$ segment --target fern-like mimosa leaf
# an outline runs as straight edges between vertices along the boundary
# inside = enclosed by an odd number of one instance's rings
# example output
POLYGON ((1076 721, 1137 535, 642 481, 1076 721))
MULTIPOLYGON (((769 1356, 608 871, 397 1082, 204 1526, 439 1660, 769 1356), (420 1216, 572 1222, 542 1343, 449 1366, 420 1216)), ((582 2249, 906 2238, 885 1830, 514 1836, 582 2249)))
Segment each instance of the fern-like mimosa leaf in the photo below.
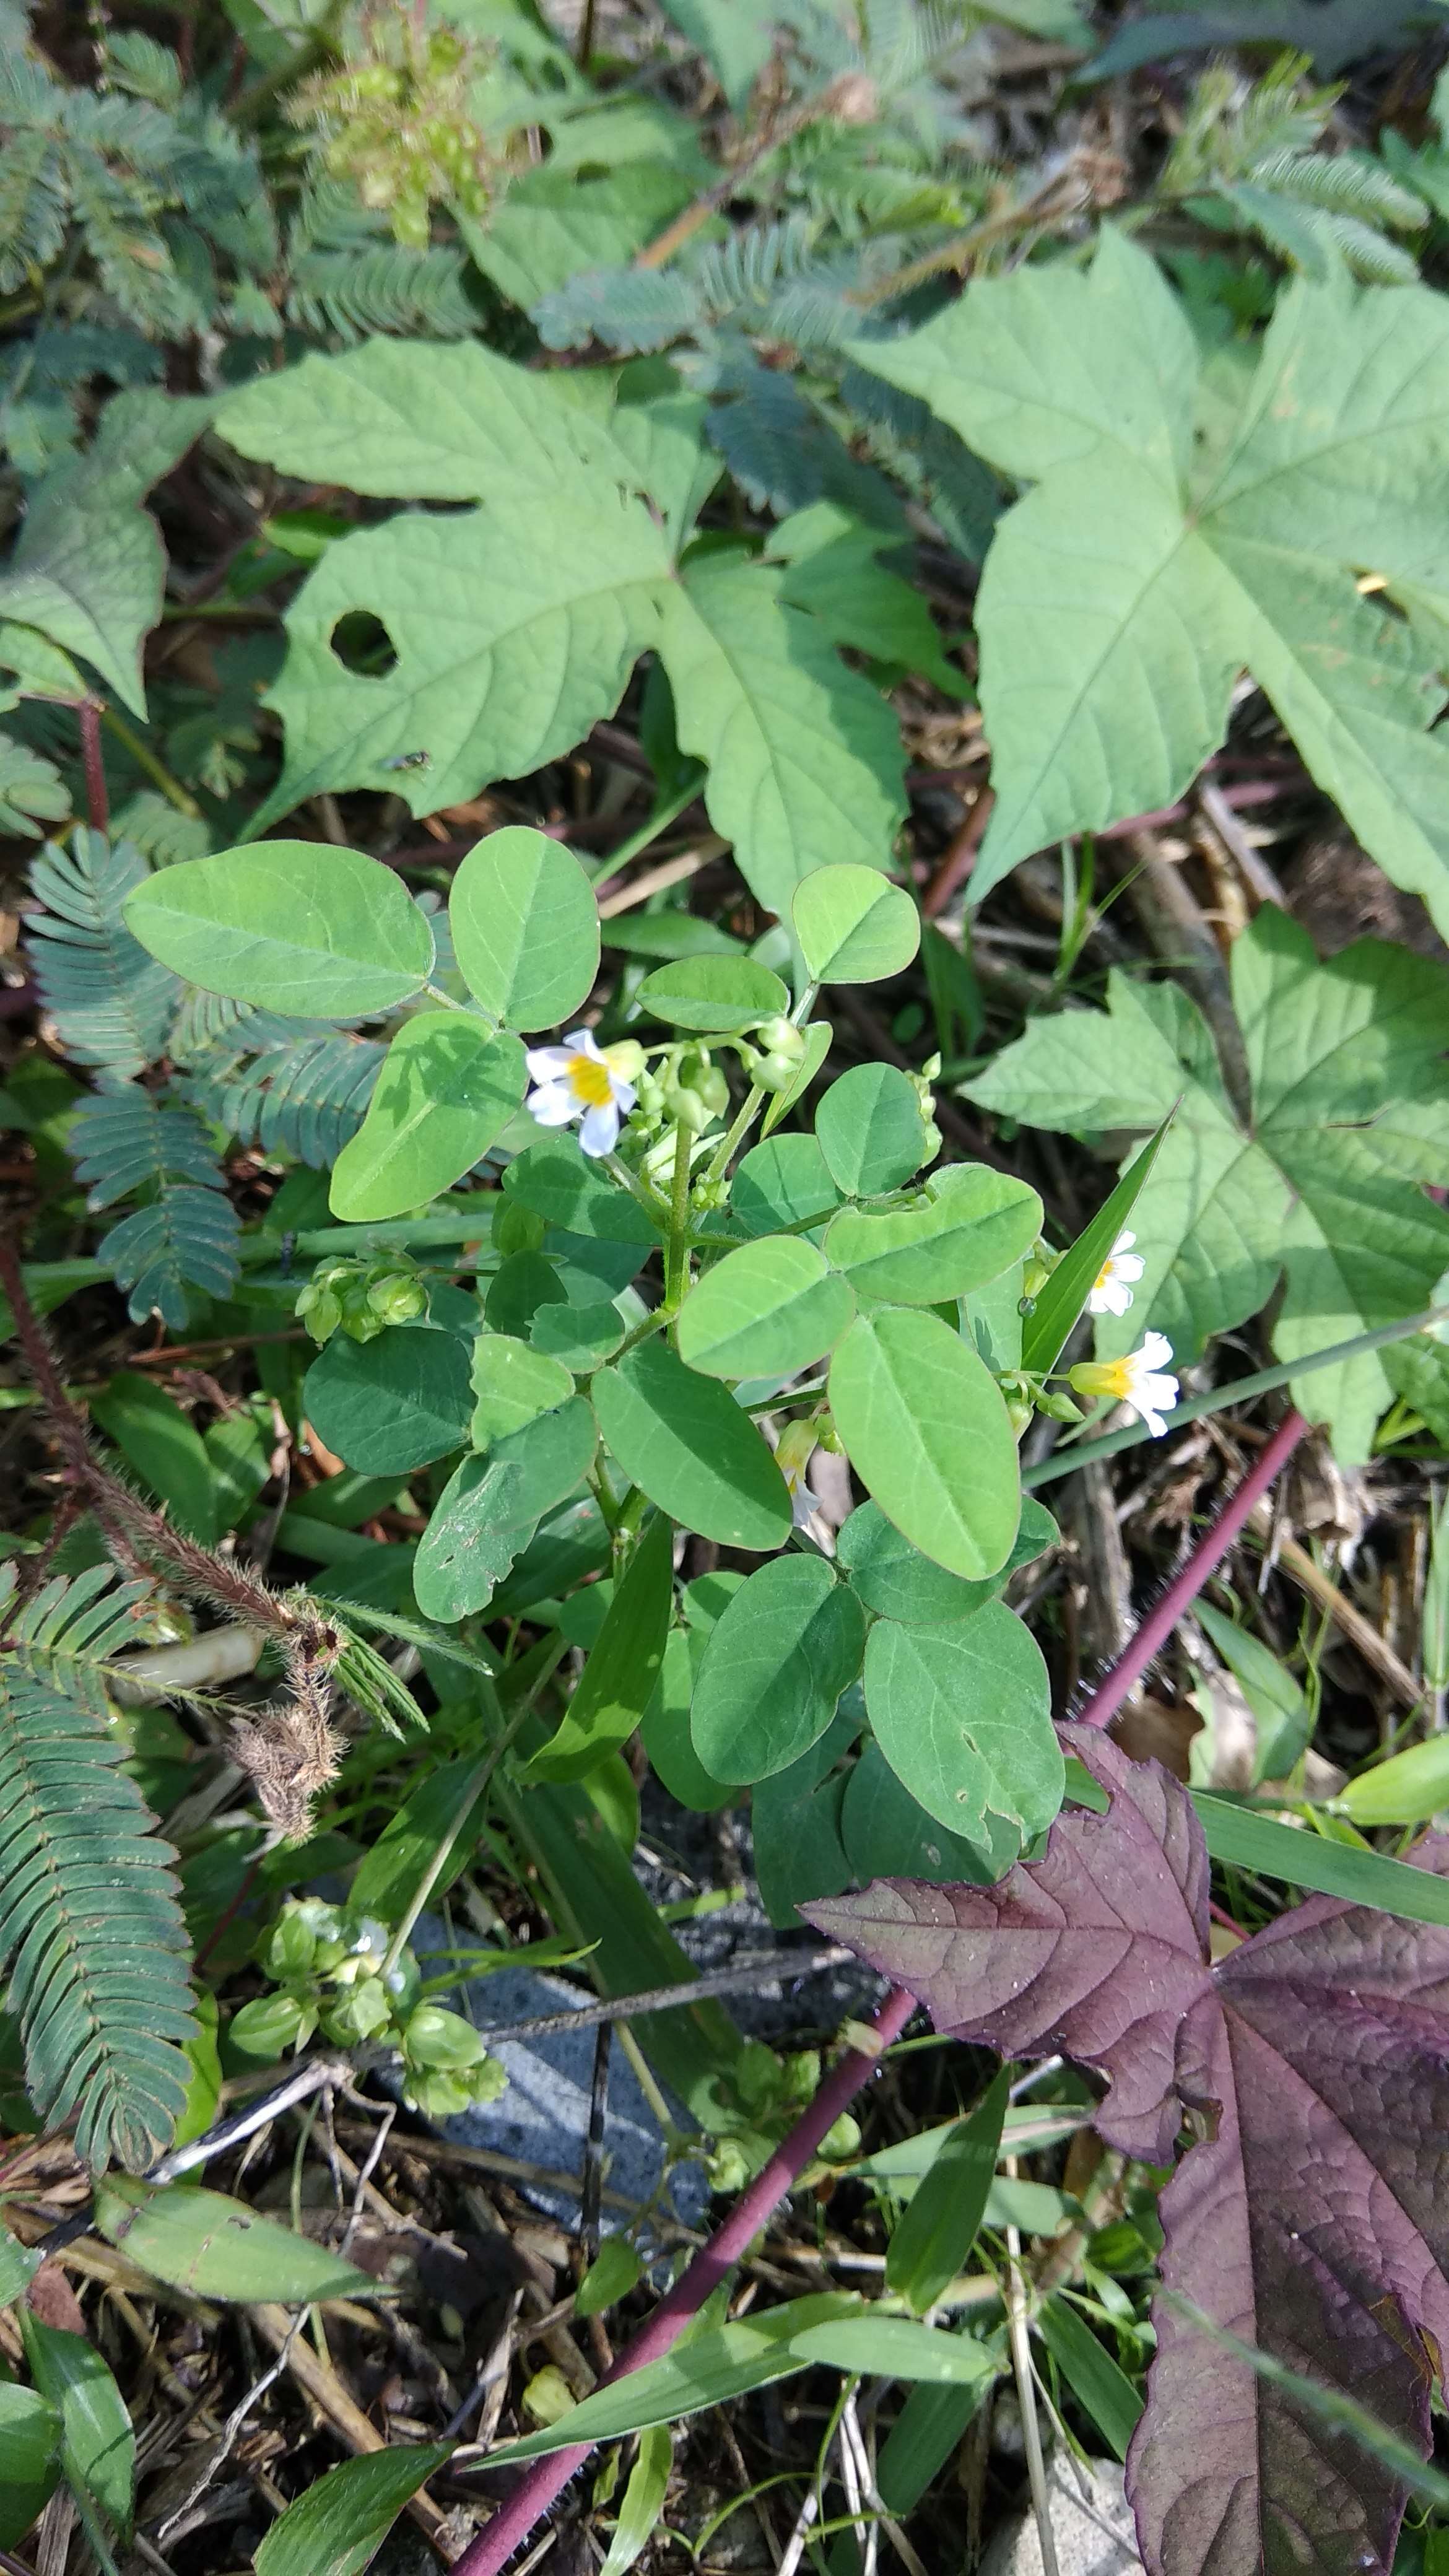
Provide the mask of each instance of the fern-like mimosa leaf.
POLYGON ((169 1850, 122 1764, 124 1748, 98 1720, 61 1691, 30 1678, 13 1661, 0 1686, 0 1958, 10 1962, 9 2006, 22 2027, 28 2091, 43 2122, 76 2121, 76 2152, 97 2171, 110 2159, 142 2171, 169 2142, 186 2097, 190 2071, 183 2051, 194 2030, 186 1940, 169 1850))

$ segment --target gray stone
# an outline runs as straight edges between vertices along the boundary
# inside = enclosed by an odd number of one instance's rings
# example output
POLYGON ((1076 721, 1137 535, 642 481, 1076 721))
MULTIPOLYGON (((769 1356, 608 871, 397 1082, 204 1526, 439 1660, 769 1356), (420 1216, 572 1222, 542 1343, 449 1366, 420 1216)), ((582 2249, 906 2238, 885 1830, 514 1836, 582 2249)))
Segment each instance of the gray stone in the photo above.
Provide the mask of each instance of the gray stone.
MULTIPOLYGON (((510 2079, 499 2099, 438 2123, 444 2136, 559 2174, 583 2175, 597 2030, 586 2027, 533 2040, 500 2043, 494 2053, 510 2079)), ((610 2059, 605 2147, 607 2187, 638 2207, 652 2199, 665 2163, 665 2142, 626 2055, 616 2045, 610 2059)), ((579 1987, 522 1966, 499 1971, 466 1987, 464 2004, 480 2030, 568 2010, 580 2002, 579 1987)), ((693 2161, 675 2168, 667 2187, 667 2201, 683 2224, 698 2226, 708 2206, 708 2186, 702 2165, 693 2161)), ((579 2222, 579 2189, 532 2181, 519 2184, 532 2204, 570 2228, 579 2222)), ((417 1926, 416 1945, 424 1972, 443 1964, 428 1954, 443 1948, 448 1938, 441 1920, 424 1915, 417 1926)), ((607 2234, 625 2223, 628 2214, 605 2206, 602 2225, 607 2234)))
MULTIPOLYGON (((1133 2516, 1125 2498, 1122 2467, 1112 2461, 1075 2464, 1058 2449, 1047 2463, 1047 2495, 1059 2576, 1141 2576, 1142 2562, 1138 2551, 1133 2516)), ((980 2576, 1043 2576, 1042 2552, 1035 2514, 1029 2509, 997 2530, 981 2564, 980 2576)))

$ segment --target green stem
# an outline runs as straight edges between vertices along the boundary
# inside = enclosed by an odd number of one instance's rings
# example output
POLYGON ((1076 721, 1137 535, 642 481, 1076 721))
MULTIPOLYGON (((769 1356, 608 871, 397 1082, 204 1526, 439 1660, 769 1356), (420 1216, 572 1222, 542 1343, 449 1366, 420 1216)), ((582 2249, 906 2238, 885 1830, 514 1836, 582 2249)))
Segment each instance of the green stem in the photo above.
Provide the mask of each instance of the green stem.
POLYGON ((745 1134, 769 1095, 759 1087, 752 1085, 737 1116, 721 1141, 707 1169, 705 1177, 707 1185, 713 1186, 722 1177, 745 1134))
POLYGON ((655 1222, 668 1213, 663 1203, 628 1167, 617 1153, 611 1153, 603 1158, 606 1169, 646 1210, 655 1222))
POLYGON ((586 869, 596 892, 602 889, 627 865, 653 843, 698 795, 703 774, 702 770, 687 785, 657 800, 643 824, 592 870, 586 869))
POLYGON ((137 765, 176 809, 189 819, 202 820, 202 809, 134 730, 109 705, 101 707, 101 723, 114 735, 137 765))
POLYGON ((665 1256, 665 1309, 672 1313, 682 1302, 689 1283, 689 1201, 693 1132, 682 1118, 677 1126, 670 1206, 669 1234, 665 1256))
POLYGON ((664 1327, 669 1320, 669 1309, 662 1305, 648 1313, 630 1331, 616 1352, 612 1354, 609 1365, 614 1366, 635 1347, 664 1327))
MULTIPOLYGON (((1432 1308, 1349 1339, 1289 1363, 1270 1367, 1183 1401, 1164 1418, 1168 1432, 1290 1383, 1318 1370, 1397 1343, 1440 1322, 1449 1321, 1449 1308, 1432 1308)), ((1072 1445, 1021 1475, 1023 1488, 1030 1491, 1057 1480, 1085 1464, 1118 1454, 1154 1436, 1140 1423, 1118 1432, 1072 1445)))

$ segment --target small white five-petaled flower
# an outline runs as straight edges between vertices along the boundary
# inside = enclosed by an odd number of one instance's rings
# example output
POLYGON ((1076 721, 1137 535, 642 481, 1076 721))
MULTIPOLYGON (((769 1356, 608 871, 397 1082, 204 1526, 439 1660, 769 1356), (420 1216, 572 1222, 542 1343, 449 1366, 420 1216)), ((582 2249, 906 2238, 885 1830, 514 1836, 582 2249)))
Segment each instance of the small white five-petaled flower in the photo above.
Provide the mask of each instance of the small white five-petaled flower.
POLYGON ((536 1087, 528 1093, 524 1106, 540 1125, 559 1128, 580 1117, 580 1143, 585 1155, 603 1157, 615 1149, 622 1120, 635 1108, 636 1088, 616 1068, 613 1058, 621 1055, 632 1065, 638 1048, 600 1049, 591 1031, 580 1028, 569 1034, 561 1045, 532 1048, 526 1052, 527 1067, 536 1087))
POLYGON ((1164 1364, 1172 1359, 1172 1347, 1165 1334, 1149 1331, 1140 1349, 1115 1361, 1078 1363, 1068 1373, 1071 1385, 1082 1395, 1113 1397, 1135 1412, 1153 1437, 1161 1437, 1167 1428, 1163 1415, 1177 1407, 1180 1383, 1175 1375, 1164 1372, 1164 1364))
POLYGON ((1093 1316, 1108 1314, 1121 1317, 1133 1304, 1133 1288, 1144 1275, 1145 1260, 1131 1249, 1137 1239, 1134 1232, 1127 1230, 1119 1234, 1088 1295, 1087 1310, 1093 1316))

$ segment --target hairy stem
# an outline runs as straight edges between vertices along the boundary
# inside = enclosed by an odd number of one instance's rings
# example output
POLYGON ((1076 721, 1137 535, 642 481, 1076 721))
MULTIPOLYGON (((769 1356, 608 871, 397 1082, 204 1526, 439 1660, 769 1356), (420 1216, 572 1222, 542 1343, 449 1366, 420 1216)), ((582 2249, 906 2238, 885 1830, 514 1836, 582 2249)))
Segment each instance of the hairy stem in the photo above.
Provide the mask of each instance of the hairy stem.
POLYGON ((174 807, 190 820, 202 820, 202 810, 197 802, 175 778, 147 743, 108 705, 101 710, 100 721, 118 740, 136 763, 174 807))
POLYGON ((1308 1424, 1291 1410, 1231 1499, 1191 1553, 1181 1571, 1141 1625, 1131 1643, 1078 1714, 1075 1722, 1095 1727, 1107 1726, 1238 1536, 1250 1516, 1307 1432, 1308 1424))
POLYGON ((74 1483, 85 1496, 119 1557, 136 1574, 149 1575, 162 1565, 189 1592, 222 1604, 242 1624, 276 1637, 290 1653, 332 1649, 331 1630, 311 1613, 302 1613, 179 1530, 137 1496, 95 1456, 85 1425, 70 1398, 44 1331, 26 1293, 21 1262, 14 1245, 0 1240, 0 1287, 11 1304, 18 1339, 74 1483))
MULTIPOLYGON (((775 2152, 723 2225, 701 2250, 604 2378, 611 2382, 666 2354, 803 2173, 825 2136, 873 2069, 879 2054, 900 2034, 915 2007, 913 1996, 893 1987, 877 2013, 873 2024, 874 2053, 853 2049, 843 2056, 783 2145, 775 2152)), ((456 2564, 453 2576, 497 2576, 591 2450, 591 2442, 569 2446, 529 2465, 518 2488, 456 2564)))
POLYGON ((94 701, 85 698, 77 704, 76 713, 80 735, 85 777, 88 818, 91 828, 103 833, 109 831, 109 801, 100 738, 100 709, 94 701))

